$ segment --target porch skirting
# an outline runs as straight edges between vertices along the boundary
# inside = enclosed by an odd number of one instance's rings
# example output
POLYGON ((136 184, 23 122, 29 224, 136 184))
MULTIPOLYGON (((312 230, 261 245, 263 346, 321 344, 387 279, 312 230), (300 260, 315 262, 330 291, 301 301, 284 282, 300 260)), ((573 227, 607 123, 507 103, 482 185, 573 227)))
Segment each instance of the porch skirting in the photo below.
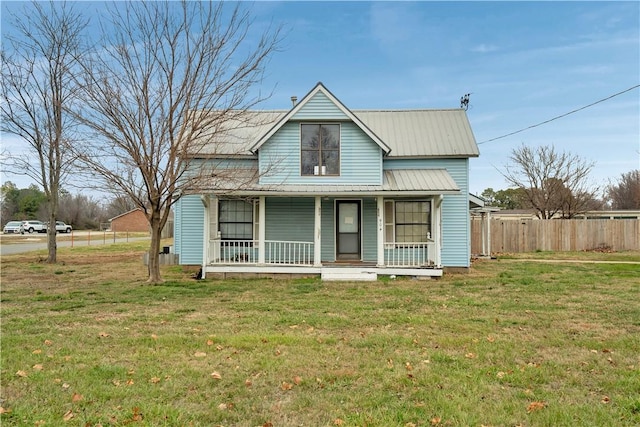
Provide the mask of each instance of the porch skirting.
POLYGON ((370 281, 377 280, 378 275, 391 276, 410 276, 420 278, 440 278, 444 271, 440 268, 399 268, 351 265, 353 266, 279 266, 273 265, 263 266, 242 264, 244 265, 207 265, 203 271, 205 275, 228 277, 240 277, 244 276, 255 277, 268 277, 281 275, 300 276, 319 276, 324 280, 347 281, 370 281))

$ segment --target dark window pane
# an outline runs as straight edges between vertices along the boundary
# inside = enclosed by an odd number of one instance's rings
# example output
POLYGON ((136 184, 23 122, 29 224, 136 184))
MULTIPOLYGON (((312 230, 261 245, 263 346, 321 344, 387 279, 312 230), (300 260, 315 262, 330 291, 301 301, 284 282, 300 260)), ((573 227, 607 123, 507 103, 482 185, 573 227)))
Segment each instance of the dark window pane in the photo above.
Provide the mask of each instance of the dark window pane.
POLYGON ((340 125, 336 124, 327 125, 322 125, 321 133, 322 137, 322 142, 321 146, 323 150, 326 149, 335 150, 339 149, 340 131, 340 125))
POLYGON ((301 171, 302 175, 314 175, 314 166, 319 166, 319 151, 309 151, 303 150, 301 153, 301 171))
POLYGON ((320 139, 320 125, 312 124, 314 125, 304 124, 301 127, 301 149, 318 149, 320 145, 319 143, 320 139))
POLYGON ((322 165, 326 166, 326 174, 331 175, 339 175, 339 151, 335 150, 323 150, 322 153, 322 165))

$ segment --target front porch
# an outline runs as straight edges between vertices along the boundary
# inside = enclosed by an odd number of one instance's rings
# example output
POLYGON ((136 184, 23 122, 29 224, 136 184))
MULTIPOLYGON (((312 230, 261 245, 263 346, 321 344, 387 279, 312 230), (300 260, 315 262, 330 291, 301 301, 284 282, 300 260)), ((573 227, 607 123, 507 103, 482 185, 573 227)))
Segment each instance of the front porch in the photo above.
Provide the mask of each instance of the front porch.
POLYGON ((212 196, 202 198, 205 209, 205 226, 202 270, 203 274, 231 274, 268 275, 272 274, 319 275, 325 280, 376 280, 378 275, 437 277, 442 275, 440 248, 440 213, 442 196, 404 198, 363 195, 359 197, 316 196, 312 197, 261 196, 241 199, 222 199, 212 196), (234 233, 243 233, 241 238, 232 238, 234 233), (422 241, 413 242, 411 236, 417 237, 422 241))

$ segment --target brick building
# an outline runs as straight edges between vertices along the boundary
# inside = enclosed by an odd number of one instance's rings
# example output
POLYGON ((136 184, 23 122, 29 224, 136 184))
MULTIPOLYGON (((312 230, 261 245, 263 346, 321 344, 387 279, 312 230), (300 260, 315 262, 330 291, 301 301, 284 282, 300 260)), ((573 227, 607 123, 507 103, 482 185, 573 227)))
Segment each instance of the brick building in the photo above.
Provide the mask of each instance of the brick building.
POLYGON ((143 211, 139 208, 127 212, 110 219, 110 230, 116 232, 149 232, 150 230, 148 221, 143 211))

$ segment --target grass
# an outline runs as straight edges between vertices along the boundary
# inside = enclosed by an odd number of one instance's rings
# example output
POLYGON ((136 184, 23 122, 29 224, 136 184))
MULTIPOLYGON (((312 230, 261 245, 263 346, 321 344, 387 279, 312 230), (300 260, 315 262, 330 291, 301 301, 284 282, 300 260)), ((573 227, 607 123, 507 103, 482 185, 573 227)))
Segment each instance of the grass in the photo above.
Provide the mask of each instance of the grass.
MULTIPOLYGON (((275 280, 194 280, 179 266, 164 267, 165 284, 155 286, 145 285, 146 271, 140 260, 147 242, 130 244, 59 250, 60 265, 39 264, 33 254, 2 258, 1 425, 140 426, 518 426, 628 426, 640 424, 640 266, 630 264, 534 263, 516 259, 477 262, 469 275, 448 275, 436 281, 393 280, 359 283, 323 283, 315 279, 275 280)), ((587 255, 583 258, 640 260, 639 253, 587 255)))

